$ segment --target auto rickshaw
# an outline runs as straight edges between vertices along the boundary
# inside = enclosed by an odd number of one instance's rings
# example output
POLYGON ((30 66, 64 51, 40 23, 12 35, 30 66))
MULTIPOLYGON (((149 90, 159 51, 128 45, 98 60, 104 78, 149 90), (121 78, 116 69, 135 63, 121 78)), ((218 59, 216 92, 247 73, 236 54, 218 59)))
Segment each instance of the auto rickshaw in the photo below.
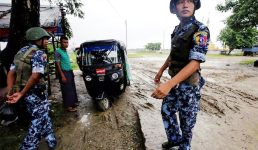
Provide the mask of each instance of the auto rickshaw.
POLYGON ((130 74, 129 65, 127 61, 127 53, 126 48, 123 42, 111 39, 111 40, 88 41, 81 44, 79 50, 77 50, 77 62, 82 72, 84 81, 89 95, 96 101, 100 109, 104 111, 108 109, 111 105, 111 101, 114 96, 117 96, 123 93, 128 85, 130 85, 130 74))

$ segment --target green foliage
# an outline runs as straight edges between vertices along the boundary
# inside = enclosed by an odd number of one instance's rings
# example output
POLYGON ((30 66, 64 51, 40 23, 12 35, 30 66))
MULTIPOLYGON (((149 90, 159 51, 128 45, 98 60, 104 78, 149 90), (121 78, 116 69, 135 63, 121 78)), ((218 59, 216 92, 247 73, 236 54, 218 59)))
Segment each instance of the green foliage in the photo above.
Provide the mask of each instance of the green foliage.
POLYGON ((221 59, 219 58, 233 57, 242 57, 243 55, 243 53, 241 52, 239 53, 237 53, 229 55, 217 54, 212 54, 208 53, 206 56, 207 56, 207 59, 212 58, 221 59))
POLYGON ((53 53, 54 52, 54 48, 52 42, 50 45, 49 43, 47 47, 48 53, 53 53))
POLYGON ((64 7, 66 14, 70 14, 80 18, 83 18, 84 17, 84 13, 81 9, 81 8, 83 5, 81 2, 81 0, 48 0, 50 4, 54 3, 58 6, 62 6, 61 5, 64 7))
POLYGON ((257 42, 258 30, 254 28, 250 28, 244 29, 240 31, 236 31, 232 29, 227 26, 227 27, 222 30, 219 36, 219 40, 224 42, 229 48, 230 50, 234 49, 238 49, 252 47, 257 42))
MULTIPOLYGON (((84 17, 84 13, 81 9, 81 8, 83 5, 80 0, 47 0, 51 3, 55 3, 58 7, 59 6, 63 8, 65 13, 68 14, 73 15, 77 17, 82 18, 84 17)), ((66 17, 64 15, 63 25, 64 23, 64 28, 66 36, 70 38, 73 36, 72 31, 72 30, 68 21, 66 17)))
POLYGON ((79 70, 79 66, 78 66, 76 58, 76 54, 73 52, 74 53, 70 53, 69 55, 72 62, 71 61, 72 70, 79 70))
POLYGON ((233 14, 227 19, 227 25, 231 28, 235 30, 240 30, 255 27, 257 27, 258 23, 258 12, 257 14, 258 6, 258 1, 256 0, 226 0, 225 5, 220 4, 217 7, 218 10, 224 12, 231 10, 233 14))
POLYGON ((67 18, 64 18, 64 25, 66 33, 66 35, 69 39, 70 38, 73 36, 72 30, 68 21, 67 18))
POLYGON ((47 52, 49 59, 50 62, 53 62, 54 60, 54 49, 52 44, 48 44, 47 50, 48 48, 47 52))
POLYGON ((159 50, 161 49, 161 43, 147 43, 149 44, 145 45, 145 49, 150 50, 154 50, 152 51, 159 50))
POLYGON ((226 20, 227 27, 222 30, 220 34, 219 39, 220 40, 228 46, 229 46, 230 50, 241 48, 251 47, 258 42, 258 32, 257 28, 258 24, 258 12, 257 14, 258 6, 258 1, 252 0, 226 0, 224 5, 221 4, 217 6, 217 9, 222 12, 232 11, 232 15, 226 20))
POLYGON ((79 1, 81 0, 65 0, 61 1, 60 3, 60 0, 59 0, 59 4, 62 2, 63 2, 64 6, 65 9, 67 14, 71 14, 77 17, 82 18, 84 17, 84 13, 81 9, 81 7, 84 5, 79 1))
POLYGON ((242 65, 253 65, 255 61, 254 59, 249 59, 251 60, 244 60, 239 63, 242 65))

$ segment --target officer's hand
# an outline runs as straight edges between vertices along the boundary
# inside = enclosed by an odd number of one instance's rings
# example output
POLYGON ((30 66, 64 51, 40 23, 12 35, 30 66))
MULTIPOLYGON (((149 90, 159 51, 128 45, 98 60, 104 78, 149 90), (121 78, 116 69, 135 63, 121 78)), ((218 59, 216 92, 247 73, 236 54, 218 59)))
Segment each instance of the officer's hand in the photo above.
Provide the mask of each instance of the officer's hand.
POLYGON ((161 83, 160 82, 160 79, 162 75, 162 72, 158 72, 155 77, 154 79, 154 83, 157 84, 161 83))
POLYGON ((158 99, 162 99, 166 97, 171 89, 172 87, 170 83, 169 82, 165 82, 167 83, 161 84, 159 85, 152 94, 151 96, 154 98, 158 99))
POLYGON ((8 100, 6 102, 11 104, 16 103, 20 100, 23 95, 19 92, 18 92, 16 93, 15 93, 9 96, 7 96, 8 100))
POLYGON ((67 83, 67 81, 66 77, 62 77, 62 79, 61 77, 62 83, 67 83))

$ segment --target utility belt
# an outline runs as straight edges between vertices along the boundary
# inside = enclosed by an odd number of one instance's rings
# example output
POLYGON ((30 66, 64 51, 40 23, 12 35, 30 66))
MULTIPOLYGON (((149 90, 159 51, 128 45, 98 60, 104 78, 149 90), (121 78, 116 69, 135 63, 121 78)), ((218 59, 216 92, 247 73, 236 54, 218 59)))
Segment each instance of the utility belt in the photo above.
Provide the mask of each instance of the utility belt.
POLYGON ((30 92, 33 94, 37 95, 41 100, 43 100, 47 98, 46 95, 47 97, 46 93, 47 87, 46 85, 35 85, 35 87, 31 88, 30 92))
MULTIPOLYGON (((195 72, 191 75, 185 80, 180 83, 186 83, 192 85, 197 86, 199 85, 200 75, 199 71, 197 71, 195 72)), ((182 68, 177 66, 178 67, 172 66, 174 67, 170 66, 169 67, 168 73, 171 77, 172 79, 177 73, 181 71, 183 67, 182 68)))
MULTIPOLYGON (((41 99, 45 99, 46 97, 46 93, 45 95, 47 88, 47 86, 45 85, 34 85, 28 92, 28 94, 34 94, 40 98, 41 99)), ((20 88, 20 91, 25 87, 23 86, 18 87, 20 88)))

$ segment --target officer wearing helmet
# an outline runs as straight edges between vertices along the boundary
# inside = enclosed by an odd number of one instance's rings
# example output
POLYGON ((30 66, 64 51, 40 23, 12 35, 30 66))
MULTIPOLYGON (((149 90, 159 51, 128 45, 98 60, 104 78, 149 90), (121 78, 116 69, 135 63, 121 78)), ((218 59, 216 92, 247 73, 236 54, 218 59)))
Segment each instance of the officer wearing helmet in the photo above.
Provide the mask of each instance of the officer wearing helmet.
POLYGON ((199 110, 200 90, 205 82, 200 73, 200 63, 205 62, 205 56, 207 52, 210 35, 208 28, 203 24, 195 19, 194 12, 200 8, 201 4, 200 0, 171 0, 170 5, 170 12, 176 15, 180 21, 180 25, 176 26, 171 36, 171 50, 170 54, 156 75, 154 80, 158 85, 154 92, 152 93, 152 97, 159 99, 163 99, 161 110, 162 117, 168 141, 162 144, 162 147, 168 149, 175 146, 179 146, 179 150, 190 150, 191 148, 192 130, 196 122, 197 113, 199 110), (168 71, 172 79, 164 83, 160 83, 160 79, 165 69, 169 67, 168 71), (180 124, 180 130, 179 127, 176 112, 178 112, 180 124))
POLYGON ((20 49, 14 58, 14 61, 10 68, 7 79, 7 88, 9 92, 7 97, 8 99, 8 103, 12 104, 17 102, 23 100, 26 105, 27 110, 31 117, 31 125, 27 134, 20 148, 22 150, 37 149, 42 136, 44 137, 50 149, 54 148, 56 144, 56 139, 52 128, 52 124, 51 120, 49 116, 49 103, 47 97, 47 86, 46 82, 44 78, 46 74, 47 60, 47 56, 45 51, 47 47, 50 36, 45 30, 39 27, 32 27, 26 31, 26 38, 29 43, 28 45, 20 49))

